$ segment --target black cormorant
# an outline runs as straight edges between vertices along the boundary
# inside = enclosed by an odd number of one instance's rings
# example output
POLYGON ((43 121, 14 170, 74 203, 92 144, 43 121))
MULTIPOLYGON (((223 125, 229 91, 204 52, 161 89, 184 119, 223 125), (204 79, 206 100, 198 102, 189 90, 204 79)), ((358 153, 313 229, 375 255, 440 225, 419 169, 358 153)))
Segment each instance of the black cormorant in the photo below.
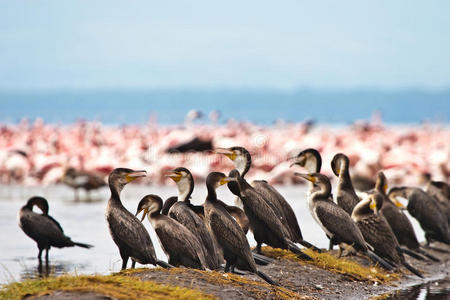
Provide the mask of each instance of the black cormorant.
POLYGON ((206 251, 196 236, 188 229, 183 225, 175 220, 165 215, 160 214, 163 205, 163 201, 159 196, 150 194, 152 195, 147 195, 139 202, 136 214, 136 216, 142 211, 144 211, 141 220, 142 222, 147 214, 148 218, 154 229, 159 239, 161 245, 168 258, 169 265, 177 266, 182 266, 199 269, 205 269, 207 266, 205 259, 204 252, 206 251))
POLYGON ((228 178, 222 173, 216 172, 212 172, 207 176, 206 183, 208 194, 204 206, 205 220, 222 249, 226 261, 225 272, 234 271, 236 264, 240 259, 239 268, 256 274, 268 283, 278 285, 270 277, 257 269, 248 241, 241 227, 236 221, 217 200, 216 188, 234 179, 228 178))
POLYGON ((159 265, 167 268, 171 266, 157 259, 156 254, 150 236, 142 223, 131 213, 123 206, 120 198, 120 194, 125 185, 137 178, 146 176, 146 171, 135 171, 125 168, 117 168, 112 171, 109 176, 109 185, 111 192, 111 196, 108 202, 106 213, 106 218, 112 238, 115 243, 118 247, 122 261, 122 269, 126 269, 127 262, 130 256, 133 262, 131 267, 134 267, 135 263, 159 265))
MULTIPOLYGON (((391 270, 392 266, 379 257, 368 248, 361 232, 350 216, 339 206, 331 199, 331 185, 328 177, 319 173, 304 174, 296 173, 295 174, 315 184, 319 189, 314 189, 313 193, 309 195, 308 200, 309 208, 312 216, 324 231, 330 240, 329 249, 331 250, 334 245, 339 245, 343 243, 350 245, 357 251, 361 252, 369 256, 373 261, 378 262, 385 268, 391 270)), ((341 249, 338 254, 341 255, 341 249)))
POLYGON ((418 241, 412 225, 408 217, 391 201, 387 197, 386 193, 388 186, 387 179, 384 173, 381 170, 377 175, 375 187, 375 191, 379 193, 383 198, 383 204, 381 208, 380 213, 387 221, 396 237, 399 244, 406 247, 411 250, 426 256, 432 260, 439 261, 439 260, 422 249, 418 241))
POLYGON ((423 278, 420 272, 406 262, 401 249, 395 236, 385 218, 377 214, 383 205, 383 196, 376 191, 368 195, 356 205, 352 213, 352 218, 357 225, 363 235, 364 239, 373 249, 376 254, 386 260, 391 264, 396 265, 402 264, 403 265, 414 274, 422 278, 423 278))
POLYGON ((85 248, 90 248, 94 246, 86 244, 72 241, 71 238, 65 235, 61 226, 54 218, 48 215, 49 207, 47 200, 42 197, 35 196, 29 199, 25 205, 20 210, 18 214, 18 221, 19 225, 26 235, 33 239, 37 244, 39 250, 38 257, 40 263, 43 249, 46 250, 45 258, 48 264, 48 252, 51 247, 55 247, 60 248, 77 246, 85 248), (42 212, 42 214, 35 213, 33 210, 34 205, 38 206, 42 212))
POLYGON ((448 244, 450 244, 450 228, 445 216, 437 202, 437 200, 419 188, 409 187, 395 187, 390 189, 388 196, 390 200, 397 204, 400 208, 405 208, 397 199, 398 196, 408 200, 407 209, 411 216, 417 219, 425 233, 425 237, 428 245, 434 240, 448 244))
POLYGON ((237 196, 239 196, 243 203, 244 211, 248 218, 250 223, 250 228, 257 243, 256 250, 257 253, 261 254, 261 245, 264 243, 275 248, 288 249, 299 255, 304 259, 312 259, 300 250, 289 238, 289 234, 287 230, 282 224, 279 219, 271 208, 264 200, 261 194, 255 191, 253 187, 249 185, 245 179, 241 177, 238 170, 232 170, 229 175, 230 178, 236 179, 228 184, 230 191, 237 196))

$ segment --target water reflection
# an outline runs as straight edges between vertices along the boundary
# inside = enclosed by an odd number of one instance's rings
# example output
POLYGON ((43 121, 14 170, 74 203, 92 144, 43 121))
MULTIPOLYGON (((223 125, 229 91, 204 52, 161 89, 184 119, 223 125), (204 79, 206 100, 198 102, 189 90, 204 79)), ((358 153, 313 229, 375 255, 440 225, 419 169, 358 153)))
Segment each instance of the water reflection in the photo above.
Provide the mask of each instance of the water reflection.
POLYGON ((52 276, 58 276, 66 273, 73 268, 73 264, 70 262, 43 262, 39 261, 34 267, 29 267, 25 266, 20 273, 20 280, 34 279, 38 278, 42 278, 52 276))
POLYGON ((399 291, 393 294, 385 299, 414 299, 437 300, 444 300, 449 299, 450 291, 450 278, 446 278, 439 281, 431 282, 424 284, 415 286, 405 289, 399 291))

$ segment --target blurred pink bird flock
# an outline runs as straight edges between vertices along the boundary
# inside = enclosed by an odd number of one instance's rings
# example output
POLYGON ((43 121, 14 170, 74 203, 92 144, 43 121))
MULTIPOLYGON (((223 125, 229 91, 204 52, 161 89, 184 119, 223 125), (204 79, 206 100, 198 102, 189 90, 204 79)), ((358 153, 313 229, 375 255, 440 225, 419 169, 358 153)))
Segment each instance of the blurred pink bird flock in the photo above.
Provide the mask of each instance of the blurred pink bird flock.
MULTIPOLYGON (((326 125, 315 125, 308 123, 286 123, 264 126, 246 122, 228 121, 225 125, 208 124, 159 125, 151 121, 146 124, 113 126, 91 121, 64 125, 48 124, 41 119, 30 122, 25 119, 16 124, 2 124, 0 131, 0 182, 28 185, 46 185, 70 181, 69 177, 78 174, 90 174, 102 180, 117 166, 151 170, 145 182, 161 184, 169 183, 163 172, 181 165, 189 168, 196 179, 202 181, 210 171, 231 168, 229 161, 208 151, 214 148, 241 145, 251 152, 253 160, 249 176, 264 179, 273 184, 292 184, 301 183, 289 168, 291 158, 302 149, 309 147, 318 149, 323 155, 325 161, 329 161, 335 153, 342 152, 350 157, 352 176, 373 181, 378 170, 383 170, 394 184, 421 184, 427 175, 432 174, 434 180, 447 180, 450 176, 450 129, 444 125, 428 124, 412 126, 384 126, 381 121, 363 122, 337 128, 326 125)), ((324 168, 324 174, 331 175, 331 169, 324 168)))

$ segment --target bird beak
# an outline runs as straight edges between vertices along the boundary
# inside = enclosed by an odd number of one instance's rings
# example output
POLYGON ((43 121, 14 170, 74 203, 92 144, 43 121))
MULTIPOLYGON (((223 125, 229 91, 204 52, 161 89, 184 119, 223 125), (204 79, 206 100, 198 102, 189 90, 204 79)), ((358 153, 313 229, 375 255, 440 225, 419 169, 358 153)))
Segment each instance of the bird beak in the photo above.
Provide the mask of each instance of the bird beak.
POLYGON ((386 184, 384 184, 383 189, 384 193, 386 194, 388 189, 388 185, 386 184))
POLYGON ((376 206, 376 202, 373 200, 372 199, 369 206, 371 210, 375 212, 376 206))
POLYGON ((182 174, 179 172, 174 170, 170 170, 170 172, 169 170, 165 176, 171 178, 173 181, 178 182, 181 180, 182 174))
POLYGON ((141 223, 143 221, 145 217, 148 213, 149 209, 148 211, 148 208, 142 208, 138 210, 135 215, 136 216, 142 211, 144 211, 141 219, 141 223))
POLYGON ((294 175, 297 176, 301 177, 309 181, 314 183, 316 182, 316 178, 313 176, 309 174, 304 174, 295 172, 294 175))
POLYGON ((212 151, 217 154, 222 154, 226 156, 233 161, 236 159, 236 155, 235 152, 229 149, 223 148, 217 148, 212 151))
POLYGON ((401 209, 406 209, 406 208, 396 197, 394 203, 394 204, 401 209))
POLYGON ((138 171, 133 171, 133 172, 126 175, 126 178, 127 182, 130 182, 138 178, 143 177, 147 177, 146 172, 145 170, 142 170, 138 171))
POLYGON ((229 182, 233 181, 237 181, 237 179, 232 177, 226 177, 222 178, 219 182, 220 185, 223 185, 229 182))

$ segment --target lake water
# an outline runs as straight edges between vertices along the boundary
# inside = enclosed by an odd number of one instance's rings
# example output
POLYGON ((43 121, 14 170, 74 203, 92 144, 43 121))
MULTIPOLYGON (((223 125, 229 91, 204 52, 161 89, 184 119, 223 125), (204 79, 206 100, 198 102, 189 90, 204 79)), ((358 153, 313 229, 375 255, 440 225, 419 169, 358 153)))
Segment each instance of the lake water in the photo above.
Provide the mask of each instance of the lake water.
POLYGON ((348 91, 302 90, 287 92, 264 90, 172 90, 132 90, 124 91, 116 90, 85 91, 81 90, 52 92, 18 92, 14 93, 0 92, 0 122, 17 122, 24 117, 34 118, 41 117, 47 122, 56 123, 70 123, 78 119, 95 120, 108 124, 146 123, 151 113, 155 115, 160 124, 180 124, 190 109, 198 109, 207 115, 212 110, 220 111, 222 123, 229 119, 248 121, 261 124, 270 124, 278 120, 298 122, 310 119, 329 124, 347 124, 356 120, 370 119, 375 109, 381 113, 384 121, 388 123, 401 123, 418 124, 425 120, 442 123, 450 123, 450 91, 424 92, 411 90, 401 91, 358 90, 348 91), (404 107, 409 107, 406 113, 404 107))
MULTIPOLYGON (((38 276, 38 262, 36 257, 38 252, 35 242, 26 236, 17 224, 17 212, 26 202, 28 198, 34 195, 44 196, 49 202, 51 215, 60 222, 66 234, 74 240, 91 244, 96 247, 89 250, 77 247, 60 249, 52 248, 49 253, 50 263, 49 272, 56 275, 65 273, 78 274, 106 274, 120 270, 121 260, 116 246, 110 236, 104 215, 109 194, 109 189, 105 188, 92 194, 92 198, 99 200, 92 202, 73 202, 74 195, 72 190, 62 185, 39 187, 7 186, 2 185, 0 189, 0 227, 2 231, 0 235, 0 283, 4 283, 21 280, 38 276)), ((300 224, 304 238, 319 247, 328 248, 328 240, 323 232, 312 218, 307 207, 306 195, 307 185, 299 186, 282 186, 276 187, 285 197, 294 209, 300 224)), ((128 210, 134 213, 139 201, 144 195, 152 193, 160 195, 163 199, 176 194, 176 186, 164 186, 129 184, 124 190, 121 197, 124 205, 128 210)), ((147 219, 143 222, 149 232, 155 247, 157 255, 160 259, 168 261, 159 244, 156 235, 147 219)), ((416 288, 430 295, 439 288, 443 288, 448 296, 448 280, 442 284, 434 285, 432 283, 416 288)), ((198 204, 203 203, 206 193, 205 184, 199 184, 195 189, 193 195, 193 203, 198 204)), ((234 201, 234 197, 225 186, 218 189, 218 197, 231 205, 234 201)), ((416 231, 418 238, 423 241, 423 232, 416 221, 410 218, 416 231)), ((256 244, 250 232, 248 238, 252 247, 256 244)), ((445 299, 443 298, 416 298, 420 299, 445 299)))

